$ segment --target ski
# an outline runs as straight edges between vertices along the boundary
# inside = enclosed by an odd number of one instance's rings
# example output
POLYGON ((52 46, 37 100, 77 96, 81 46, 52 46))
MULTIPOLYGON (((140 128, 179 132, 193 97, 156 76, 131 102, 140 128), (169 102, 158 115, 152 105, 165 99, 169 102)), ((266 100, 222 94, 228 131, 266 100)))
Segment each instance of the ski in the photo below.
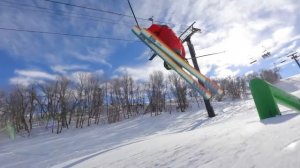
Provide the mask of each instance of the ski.
POLYGON ((144 35, 151 40, 152 44, 153 43, 160 49, 169 55, 173 60, 184 68, 194 76, 199 79, 203 83, 205 87, 209 88, 213 93, 216 93, 221 95, 223 92, 222 88, 215 82, 211 81, 209 78, 202 74, 191 66, 191 65, 186 62, 172 50, 166 45, 161 41, 154 35, 145 29, 140 29, 142 34, 144 35))
POLYGON ((159 56, 171 66, 173 70, 174 70, 187 82, 201 94, 204 98, 209 99, 212 97, 211 92, 201 85, 200 85, 198 81, 196 80, 190 75, 185 71, 173 60, 164 52, 155 45, 152 42, 152 41, 142 34, 139 28, 134 28, 133 30, 134 34, 135 34, 148 46, 155 52, 156 52, 158 56, 159 56))
POLYGON ((202 82, 204 85, 206 87, 214 93, 220 94, 220 96, 223 92, 222 88, 215 82, 211 80, 207 77, 196 70, 189 64, 187 62, 183 61, 183 59, 174 52, 167 46, 154 35, 146 30, 147 29, 141 29, 137 27, 135 27, 131 30, 138 36, 141 36, 137 34, 139 34, 143 35, 149 42, 153 44, 160 50, 161 50, 174 60, 175 62, 181 66, 190 73, 202 82))

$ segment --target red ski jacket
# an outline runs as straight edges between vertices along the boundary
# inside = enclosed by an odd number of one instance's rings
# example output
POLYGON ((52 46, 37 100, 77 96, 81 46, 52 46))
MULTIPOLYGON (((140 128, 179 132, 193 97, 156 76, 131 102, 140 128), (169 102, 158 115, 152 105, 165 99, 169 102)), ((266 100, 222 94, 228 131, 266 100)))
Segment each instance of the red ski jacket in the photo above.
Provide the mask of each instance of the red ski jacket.
POLYGON ((181 41, 172 30, 168 26, 164 25, 152 24, 147 30, 154 34, 163 42, 170 48, 178 54, 183 58, 185 58, 185 51, 181 41))

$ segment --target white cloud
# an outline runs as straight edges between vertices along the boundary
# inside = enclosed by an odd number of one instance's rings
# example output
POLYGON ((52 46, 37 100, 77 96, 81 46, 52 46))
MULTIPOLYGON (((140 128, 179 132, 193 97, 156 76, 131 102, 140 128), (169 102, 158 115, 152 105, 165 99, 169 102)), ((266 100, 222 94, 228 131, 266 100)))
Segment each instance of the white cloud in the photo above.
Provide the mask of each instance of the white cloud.
POLYGON ((44 82, 43 80, 37 80, 32 78, 26 77, 12 77, 12 79, 11 77, 9 81, 10 83, 10 84, 14 85, 18 85, 27 86, 31 84, 41 83, 45 83, 44 82))
POLYGON ((120 75, 128 74, 129 75, 135 80, 146 81, 149 79, 150 74, 151 74, 155 71, 159 71, 163 72, 164 75, 167 75, 171 72, 167 70, 166 70, 163 65, 163 62, 160 58, 156 58, 151 61, 146 63, 146 64, 133 67, 125 66, 118 67, 116 71, 115 71, 117 75, 116 77, 120 75))
POLYGON ((54 65, 56 66, 51 66, 51 69, 55 72, 66 75, 69 71, 81 70, 85 70, 89 68, 89 66, 87 65, 54 65))
POLYGON ((71 52, 77 59, 91 63, 100 63, 109 66, 111 69, 112 65, 106 61, 107 56, 112 52, 112 51, 108 45, 104 45, 104 46, 94 49, 88 49, 87 53, 85 54, 84 54, 77 52, 71 52))
POLYGON ((234 76, 238 75, 239 71, 240 70, 235 70, 235 71, 227 67, 220 67, 216 69, 216 75, 212 77, 217 78, 224 78, 230 76, 234 76))
POLYGON ((93 72, 93 73, 98 76, 99 76, 99 77, 104 75, 104 70, 100 69, 93 72))
POLYGON ((148 60, 154 53, 151 49, 147 49, 141 54, 139 55, 141 56, 136 57, 136 60, 148 60))
POLYGON ((294 42, 291 42, 293 43, 284 48, 278 53, 280 56, 288 54, 297 50, 295 50, 297 46, 297 44, 295 40, 294 42))
POLYGON ((245 73, 246 76, 250 74, 253 74, 255 72, 252 70, 245 73))
POLYGON ((31 84, 41 83, 45 83, 45 82, 50 80, 51 81, 57 80, 59 76, 63 75, 72 81, 76 82, 78 79, 79 74, 82 74, 86 76, 96 75, 99 77, 103 77, 105 72, 101 69, 100 69, 93 71, 82 71, 77 69, 87 69, 87 67, 78 65, 72 65, 70 66, 65 66, 67 67, 61 66, 56 66, 52 67, 52 70, 57 73, 60 73, 58 74, 53 74, 37 70, 15 70, 15 76, 10 78, 9 80, 10 84, 17 85, 15 84, 27 86, 31 84))
POLYGON ((280 24, 280 20, 277 19, 279 18, 269 18, 263 19, 257 18, 259 19, 251 20, 247 23, 247 26, 255 31, 262 31, 268 28, 272 28, 272 26, 274 26, 278 24, 280 24))
POLYGON ((291 39, 292 35, 294 34, 292 34, 294 27, 292 26, 288 26, 290 27, 284 27, 277 30, 273 33, 273 37, 274 41, 279 42, 285 42, 291 39))
MULTIPOLYGON (((104 71, 100 69, 97 70, 92 72, 90 71, 77 71, 72 73, 68 76, 70 80, 76 83, 79 83, 81 79, 86 79, 94 75, 96 75, 98 77, 103 77, 104 73, 104 71)), ((85 82, 87 81, 82 81, 85 82)))
POLYGON ((15 70, 15 72, 16 76, 11 78, 10 78, 9 82, 14 85, 17 84, 28 86, 30 84, 38 83, 42 83, 46 80, 55 80, 57 77, 57 75, 50 74, 42 71, 32 70, 15 70))
POLYGON ((45 79, 54 80, 56 79, 56 75, 49 74, 45 72, 33 70, 15 70, 15 73, 18 75, 27 77, 36 78, 45 79))

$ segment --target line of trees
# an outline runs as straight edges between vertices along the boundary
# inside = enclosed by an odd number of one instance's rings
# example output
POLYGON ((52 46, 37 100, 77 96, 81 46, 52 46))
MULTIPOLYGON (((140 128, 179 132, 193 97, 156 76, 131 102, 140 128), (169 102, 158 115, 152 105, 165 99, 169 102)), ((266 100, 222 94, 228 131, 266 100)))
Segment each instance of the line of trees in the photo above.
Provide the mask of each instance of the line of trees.
MULTIPOLYGON (((13 125, 17 133, 25 133, 30 134, 35 125, 39 124, 57 134, 61 133, 63 129, 67 129, 71 126, 79 128, 93 124, 113 123, 139 115, 144 114, 148 114, 156 116, 164 112, 169 112, 176 111, 185 112, 190 104, 197 104, 199 108, 202 104, 202 97, 194 90, 180 77, 177 74, 173 73, 166 77, 159 70, 151 74, 148 81, 143 83, 135 81, 127 74, 117 78, 107 81, 97 74, 85 73, 78 73, 74 79, 70 79, 66 77, 60 77, 53 81, 27 86, 16 85, 8 92, 0 91, 0 126, 3 127, 9 123, 13 125)), ((240 99, 247 96, 248 84, 249 80, 255 77, 260 77, 269 81, 273 82, 281 78, 277 70, 263 70, 259 73, 252 74, 242 77, 230 77, 216 80, 224 89, 224 94, 213 98, 217 101, 228 99, 240 99)))
POLYGON ((260 78, 266 80, 267 82, 274 83, 280 80, 282 78, 281 77, 279 73, 279 68, 276 68, 272 69, 265 69, 261 70, 258 72, 251 73, 246 75, 242 77, 229 77, 221 79, 216 80, 221 86, 224 90, 224 94, 219 96, 214 97, 217 101, 221 101, 225 98, 229 98, 233 100, 236 99, 246 98, 249 93, 249 85, 248 85, 250 80, 256 78, 260 78))
POLYGON ((187 86, 185 82, 175 74, 170 75, 166 80, 162 72, 158 71, 151 74, 148 82, 142 83, 136 82, 128 75, 123 75, 122 77, 113 79, 109 81, 105 81, 95 74, 79 73, 76 75, 75 79, 71 80, 65 77, 60 77, 53 81, 49 81, 39 84, 26 86, 16 85, 8 92, 0 92, 0 122, 3 126, 8 123, 12 123, 17 132, 25 132, 30 133, 35 124, 41 124, 54 133, 61 133, 64 128, 69 128, 72 123, 74 127, 79 128, 93 124, 100 124, 104 122, 111 123, 117 122, 132 117, 142 114, 150 113, 152 115, 158 115, 167 109, 167 103, 169 111, 172 111, 172 107, 179 109, 184 112, 187 107, 187 86))

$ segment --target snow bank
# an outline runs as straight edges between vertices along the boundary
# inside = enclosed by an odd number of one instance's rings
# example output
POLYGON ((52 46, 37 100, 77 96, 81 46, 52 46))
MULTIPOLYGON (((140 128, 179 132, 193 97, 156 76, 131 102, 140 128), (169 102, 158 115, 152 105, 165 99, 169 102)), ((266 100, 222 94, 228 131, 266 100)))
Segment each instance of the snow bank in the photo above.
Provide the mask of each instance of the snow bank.
MULTIPOLYGON (((299 130, 300 116, 293 111, 288 110, 281 116, 260 121, 252 99, 240 101, 213 102, 217 116, 209 119, 204 109, 195 112, 175 113, 171 114, 165 113, 157 117, 143 116, 114 124, 77 129, 70 129, 59 135, 46 133, 42 134, 35 132, 32 136, 11 141, 0 142, 0 159, 1 167, 96 167, 131 167, 176 167, 202 167, 206 168, 217 167, 250 168, 254 167, 263 168, 268 167, 277 168, 300 167, 300 134, 299 130)), ((296 78, 290 78, 276 85, 290 92, 300 90, 300 75, 296 78)))
POLYGON ((300 74, 293 76, 286 79, 284 79, 275 84, 275 86, 276 86, 289 92, 293 92, 298 91, 300 90, 300 74))

